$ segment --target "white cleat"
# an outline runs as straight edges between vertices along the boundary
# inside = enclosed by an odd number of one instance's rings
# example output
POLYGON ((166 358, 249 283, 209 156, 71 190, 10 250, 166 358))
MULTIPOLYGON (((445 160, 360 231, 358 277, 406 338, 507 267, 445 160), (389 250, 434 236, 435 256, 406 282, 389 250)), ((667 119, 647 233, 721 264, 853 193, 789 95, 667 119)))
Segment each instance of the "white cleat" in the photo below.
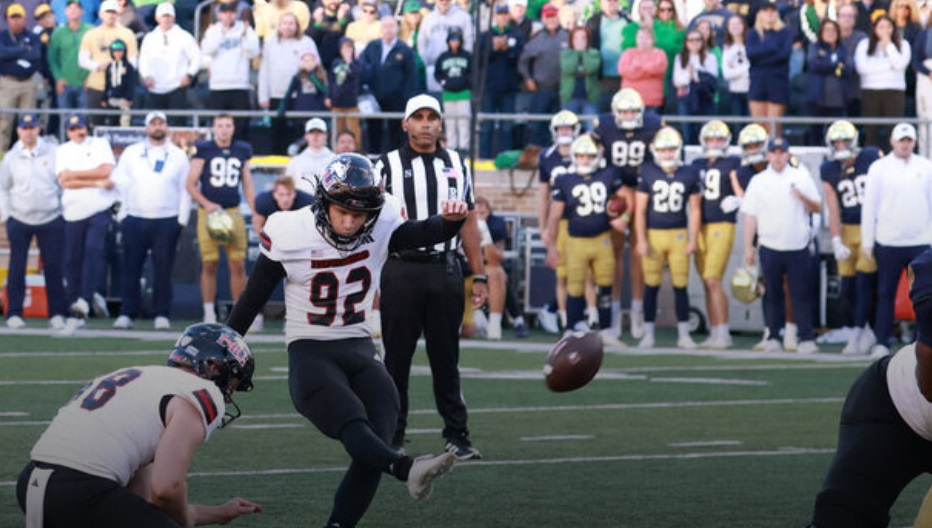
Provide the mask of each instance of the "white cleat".
POLYGON ((26 323, 22 317, 18 316, 12 316, 7 318, 6 322, 6 326, 11 329, 21 329, 26 327, 26 323))
POLYGON ((800 342, 796 351, 800 354, 814 354, 820 352, 820 349, 816 343, 812 340, 800 342))
POLYGON ((86 300, 80 298, 71 305, 70 309, 72 313, 79 317, 84 318, 88 316, 90 312, 90 308, 86 300))
POLYGON ((58 333, 58 335, 63 336, 70 336, 75 334, 78 329, 84 327, 86 323, 84 319, 77 318, 73 317, 69 317, 65 322, 64 326, 58 333))
POLYGON ((761 341, 754 345, 752 349, 756 351, 764 351, 770 338, 769 328, 765 328, 763 334, 761 341))
POLYGON ((860 354, 867 354, 871 353, 872 349, 877 343, 876 335, 869 326, 862 329, 859 345, 860 354))
POLYGON ((599 335, 603 345, 603 347, 610 348, 621 348, 626 346, 623 342, 619 340, 616 334, 614 329, 608 328, 609 329, 600 330, 599 335))
POLYGON ((655 339, 654 335, 645 333, 638 343, 638 349, 652 349, 655 345, 655 339))
POLYGON ((677 341, 677 347, 683 349, 689 349, 689 350, 698 348, 696 344, 691 337, 687 334, 679 337, 677 341))
POLYGON ((707 339, 699 345, 700 348, 718 350, 722 350, 730 348, 733 344, 730 336, 715 336, 707 339))
POLYGON ((884 345, 880 344, 875 344, 870 350, 870 357, 877 359, 885 357, 890 355, 890 351, 888 347, 884 345))
POLYGON ((502 340, 502 330, 500 324, 495 324, 489 323, 486 330, 486 336, 487 340, 498 341, 502 340))
POLYGON ((485 314, 481 309, 475 309, 473 315, 473 320, 475 327, 474 338, 484 338, 487 334, 489 325, 487 316, 485 314))
POLYGON ((793 323, 787 323, 784 329, 783 344, 784 351, 796 351, 799 345, 798 334, 798 327, 793 323))
POLYGON ((842 348, 841 354, 846 355, 860 355, 867 352, 861 348, 861 336, 862 332, 857 329, 848 341, 843 349, 842 348))
POLYGON ((110 312, 107 305, 106 299, 99 293, 96 292, 93 294, 91 306, 94 316, 100 318, 110 318, 110 312))
POLYGON ((49 326, 54 330, 62 330, 65 326, 65 318, 60 315, 55 315, 49 319, 49 326))
POLYGON ((764 344, 762 351, 768 353, 783 352, 783 348, 781 342, 776 339, 768 339, 764 344))
POLYGON ((630 324, 631 328, 630 330, 631 334, 634 339, 641 339, 645 333, 644 311, 630 311, 630 324))
POLYGON ((162 316, 157 316, 154 321, 154 328, 157 330, 167 330, 171 328, 171 326, 169 318, 162 316))
POLYGON ((558 316, 556 313, 550 311, 543 307, 537 314, 537 322, 544 331, 549 334, 560 334, 558 316))
POLYGON ((215 313, 211 311, 212 312, 207 312, 205 311, 203 319, 203 323, 209 324, 213 324, 217 323, 217 318, 215 313))
POLYGON ((447 452, 440 455, 425 455, 415 458, 410 470, 407 485, 410 496, 416 501, 429 498, 433 489, 433 482, 451 472, 457 459, 455 454, 447 452))
POLYGON ((114 322, 112 326, 116 329, 130 329, 134 327, 134 322, 129 316, 125 315, 120 315, 114 322))

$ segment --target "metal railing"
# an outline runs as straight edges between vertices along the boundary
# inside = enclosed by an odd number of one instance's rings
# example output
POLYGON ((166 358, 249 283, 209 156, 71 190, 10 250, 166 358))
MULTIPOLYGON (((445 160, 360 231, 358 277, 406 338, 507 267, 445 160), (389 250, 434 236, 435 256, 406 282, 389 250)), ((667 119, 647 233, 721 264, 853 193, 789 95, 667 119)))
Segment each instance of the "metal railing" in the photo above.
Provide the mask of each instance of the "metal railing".
MULTIPOLYGON (((747 116, 714 115, 702 116, 662 115, 664 122, 673 126, 683 123, 701 124, 713 119, 719 119, 732 124, 762 123, 772 128, 778 124, 785 130, 795 126, 826 125, 840 118, 834 117, 790 116, 759 119, 747 116)), ((369 119, 386 119, 401 120, 405 115, 400 112, 353 113, 317 112, 303 112, 295 111, 285 114, 286 119, 303 120, 318 117, 328 122, 332 145, 339 133, 335 125, 339 118, 355 117, 363 121, 369 119)), ((893 126, 901 122, 912 123, 932 148, 932 120, 916 118, 859 118, 845 118, 858 126, 869 125, 893 126)), ((489 121, 511 121, 516 125, 523 125, 532 122, 549 122, 552 116, 544 114, 495 114, 476 112, 476 128, 472 134, 473 142, 478 141, 482 123, 489 121)), ((188 126, 209 127, 211 119, 218 114, 218 110, 198 109, 164 109, 163 112, 174 122, 184 120, 188 126)), ((128 114, 132 116, 134 124, 141 124, 144 116, 154 109, 100 110, 81 110, 77 112, 84 115, 116 118, 128 114)), ((274 110, 224 110, 223 113, 239 118, 248 118, 252 120, 274 119, 281 116, 274 110)), ((56 115, 69 116, 76 113, 75 109, 52 109, 38 108, 31 110, 41 116, 56 115)), ((0 114, 18 114, 24 110, 13 108, 0 108, 0 114)), ((597 115, 580 115, 584 124, 593 122, 597 115)), ((816 142, 810 141, 810 145, 823 145, 820 137, 816 142)), ((733 141, 737 139, 738 131, 732 130, 733 141)), ((516 145, 519 149, 525 145, 516 145)))

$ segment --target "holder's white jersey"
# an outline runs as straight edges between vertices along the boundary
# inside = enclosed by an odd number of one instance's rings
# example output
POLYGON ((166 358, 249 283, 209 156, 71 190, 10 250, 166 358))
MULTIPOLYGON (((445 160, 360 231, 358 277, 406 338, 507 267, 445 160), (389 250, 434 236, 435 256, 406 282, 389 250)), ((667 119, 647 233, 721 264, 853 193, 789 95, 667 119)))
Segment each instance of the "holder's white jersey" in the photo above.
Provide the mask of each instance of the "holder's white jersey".
POLYGON ((372 231, 357 249, 349 253, 338 250, 325 240, 318 230, 313 210, 309 207, 295 211, 279 212, 270 216, 260 237, 260 249, 266 257, 283 265, 286 273, 284 292, 286 307, 285 333, 287 343, 300 339, 331 340, 365 337, 371 337, 371 328, 366 322, 367 311, 371 310, 375 292, 379 287, 382 268, 388 256, 388 248, 392 233, 404 222, 399 201, 386 193, 384 205, 372 231))
POLYGON ((164 366, 142 366, 121 369, 99 377, 86 384, 58 413, 31 451, 32 460, 60 465, 117 482, 125 487, 139 468, 152 462, 159 441, 164 431, 163 412, 169 397, 178 396, 191 403, 201 416, 206 432, 204 442, 220 424, 225 412, 225 404, 220 389, 213 383, 181 369, 164 366))

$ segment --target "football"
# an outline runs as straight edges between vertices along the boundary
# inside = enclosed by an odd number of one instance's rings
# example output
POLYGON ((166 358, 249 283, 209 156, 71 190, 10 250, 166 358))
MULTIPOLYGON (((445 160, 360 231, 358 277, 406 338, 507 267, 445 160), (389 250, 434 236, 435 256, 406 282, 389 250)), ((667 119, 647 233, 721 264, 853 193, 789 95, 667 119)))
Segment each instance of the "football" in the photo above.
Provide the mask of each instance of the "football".
POLYGON ((601 365, 603 357, 603 345, 597 331, 576 332, 563 338, 552 348, 547 357, 543 371, 548 389, 555 392, 564 392, 576 390, 584 386, 595 377, 601 365))
POLYGON ((612 217, 616 217, 622 215, 627 209, 627 204, 625 198, 615 196, 610 199, 606 207, 608 215, 612 217))

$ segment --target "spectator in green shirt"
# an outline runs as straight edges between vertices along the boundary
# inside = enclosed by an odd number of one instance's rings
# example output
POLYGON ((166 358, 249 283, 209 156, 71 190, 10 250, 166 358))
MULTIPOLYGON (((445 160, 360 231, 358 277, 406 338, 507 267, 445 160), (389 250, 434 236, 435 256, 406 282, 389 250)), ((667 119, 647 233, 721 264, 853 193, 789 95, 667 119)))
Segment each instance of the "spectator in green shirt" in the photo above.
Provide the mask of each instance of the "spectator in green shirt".
POLYGON ((65 10, 67 20, 65 24, 56 28, 52 34, 48 52, 48 62, 53 77, 56 81, 55 90, 59 109, 87 109, 87 102, 84 84, 89 72, 79 66, 78 61, 79 48, 85 32, 94 26, 82 21, 84 10, 79 0, 69 0, 65 10))

